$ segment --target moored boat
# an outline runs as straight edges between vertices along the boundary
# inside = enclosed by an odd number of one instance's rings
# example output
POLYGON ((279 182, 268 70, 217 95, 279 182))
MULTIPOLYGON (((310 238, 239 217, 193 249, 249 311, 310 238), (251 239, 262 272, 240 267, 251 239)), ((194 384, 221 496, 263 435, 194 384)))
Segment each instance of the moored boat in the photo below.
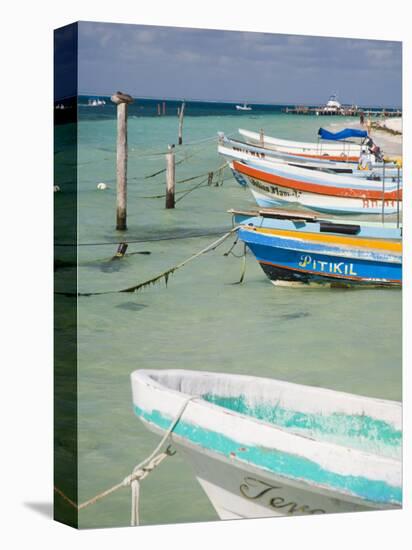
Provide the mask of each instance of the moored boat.
POLYGON ((402 504, 401 423, 401 403, 252 376, 181 370, 136 370, 131 376, 134 412, 149 430, 162 434, 172 426, 171 439, 174 447, 193 468, 197 478, 221 519, 251 518, 399 508, 402 504))
POLYGON ((229 164, 235 178, 241 185, 249 185, 253 195, 258 205, 264 207, 272 207, 297 204, 315 211, 336 214, 394 214, 400 212, 402 205, 402 171, 396 171, 388 176, 374 176, 368 179, 351 174, 333 174, 316 170, 311 170, 283 163, 277 163, 258 160, 253 160, 245 162, 234 161, 229 164))
POLYGON ((387 175, 391 169, 394 175, 396 175, 397 167, 396 163, 391 161, 379 162, 372 154, 367 152, 365 145, 365 153, 368 157, 364 166, 362 166, 362 154, 358 161, 332 161, 327 158, 317 158, 301 156, 265 148, 257 145, 253 145, 230 138, 226 137, 223 132, 218 132, 218 153, 228 160, 236 160, 245 161, 258 159, 280 163, 284 163, 299 167, 326 171, 336 173, 358 174, 362 177, 366 177, 374 171, 385 169, 387 175))
POLYGON ((366 131, 348 128, 335 134, 320 128, 318 134, 321 139, 317 142, 302 142, 275 138, 267 135, 262 132, 258 133, 242 129, 237 130, 249 144, 260 145, 266 148, 301 156, 306 156, 316 158, 326 158, 337 161, 348 161, 357 162, 365 145, 372 142, 366 131), (347 138, 354 138, 360 140, 357 142, 351 141, 347 138))
POLYGON ((254 216, 240 211, 231 211, 235 218, 235 223, 240 224, 239 239, 245 243, 251 251, 267 276, 276 285, 289 285, 368 286, 402 286, 402 229, 394 223, 363 222, 335 219, 324 219, 300 212, 267 209, 254 216))

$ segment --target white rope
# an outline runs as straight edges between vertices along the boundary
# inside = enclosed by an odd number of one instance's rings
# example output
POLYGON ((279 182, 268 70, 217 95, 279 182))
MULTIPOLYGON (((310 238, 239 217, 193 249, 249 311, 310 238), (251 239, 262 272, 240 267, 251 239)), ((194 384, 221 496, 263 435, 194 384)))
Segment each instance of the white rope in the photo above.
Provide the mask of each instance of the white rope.
POLYGON ((136 466, 134 468, 132 474, 128 476, 122 481, 125 486, 131 485, 131 525, 134 526, 139 525, 139 510, 140 488, 140 482, 156 467, 168 456, 175 454, 170 451, 170 446, 162 453, 157 455, 158 452, 163 446, 180 420, 189 402, 199 396, 189 396, 183 403, 178 412, 166 431, 162 439, 152 453, 144 460, 136 466))
POLYGON ((140 482, 144 479, 166 458, 175 454, 170 445, 161 453, 157 454, 170 436, 177 424, 180 420, 189 402, 199 397, 197 396, 189 396, 182 404, 175 417, 169 426, 161 440, 152 453, 137 465, 133 469, 132 473, 123 479, 123 481, 102 492, 90 499, 78 505, 66 495, 58 487, 54 487, 55 492, 59 494, 66 502, 78 510, 85 508, 93 504, 123 487, 127 486, 131 486, 131 526, 139 525, 140 482))

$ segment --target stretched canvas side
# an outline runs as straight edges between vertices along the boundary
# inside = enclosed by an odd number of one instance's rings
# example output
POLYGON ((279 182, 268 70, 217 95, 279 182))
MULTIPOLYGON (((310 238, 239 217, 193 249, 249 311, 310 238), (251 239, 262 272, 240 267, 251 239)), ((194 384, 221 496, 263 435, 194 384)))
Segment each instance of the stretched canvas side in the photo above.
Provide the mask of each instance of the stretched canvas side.
POLYGON ((54 205, 54 284, 55 288, 54 311, 54 485, 55 488, 54 519, 74 527, 78 527, 78 512, 76 507, 78 491, 77 382, 77 299, 75 298, 77 289, 77 64, 77 22, 56 30, 54 36, 54 194, 59 196, 54 205))

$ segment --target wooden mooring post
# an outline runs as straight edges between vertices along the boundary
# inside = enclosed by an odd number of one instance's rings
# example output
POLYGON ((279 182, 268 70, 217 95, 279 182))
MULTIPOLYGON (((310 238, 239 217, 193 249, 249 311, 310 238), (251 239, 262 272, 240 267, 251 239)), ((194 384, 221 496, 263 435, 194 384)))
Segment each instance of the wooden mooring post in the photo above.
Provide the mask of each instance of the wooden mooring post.
POLYGON ((175 156, 174 145, 168 145, 168 151, 166 154, 166 199, 165 208, 170 209, 175 208, 175 156))
POLYGON ((179 111, 179 118, 178 137, 178 144, 181 145, 182 145, 183 141, 182 137, 183 129, 184 111, 185 109, 185 103, 183 100, 181 107, 179 111))
POLYGON ((263 147, 264 147, 264 130, 262 129, 260 129, 259 135, 260 141, 259 139, 260 143, 260 146, 263 147))
POLYGON ((121 92, 117 92, 111 96, 111 100, 117 105, 117 189, 116 218, 116 229, 121 231, 127 229, 127 112, 128 104, 133 103, 133 98, 129 95, 121 92))
POLYGON ((163 101, 162 106, 162 114, 165 115, 166 115, 166 103, 167 102, 163 101))

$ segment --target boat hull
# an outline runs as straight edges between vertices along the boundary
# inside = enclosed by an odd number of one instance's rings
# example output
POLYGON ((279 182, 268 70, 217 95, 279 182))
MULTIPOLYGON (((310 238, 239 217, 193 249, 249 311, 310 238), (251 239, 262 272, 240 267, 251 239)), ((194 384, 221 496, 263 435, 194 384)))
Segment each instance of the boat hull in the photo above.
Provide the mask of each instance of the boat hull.
POLYGON ((241 467, 233 461, 226 461, 217 456, 180 444, 175 441, 175 445, 179 451, 191 465, 198 481, 215 509, 220 519, 235 519, 306 515, 363 511, 377 509, 372 504, 366 505, 354 499, 343 500, 335 495, 325 492, 315 492, 302 484, 294 485, 279 476, 272 475, 247 466, 241 467))
POLYGON ((318 514, 361 510, 400 508, 402 501, 400 450, 401 436, 401 409, 398 403, 245 375, 177 370, 157 370, 153 371, 136 371, 131 375, 134 409, 136 415, 149 430, 164 436, 167 429, 173 446, 193 468, 197 478, 222 519, 265 517, 269 516, 318 514))
POLYGON ((387 215, 402 212, 402 203, 399 204, 399 210, 396 201, 389 199, 384 201, 384 205, 382 207, 382 200, 375 199, 345 198, 332 198, 316 194, 292 190, 279 186, 268 186, 261 182, 249 179, 250 188, 252 195, 259 207, 296 206, 300 206, 318 212, 328 214, 357 215, 382 215, 382 211, 387 215))
POLYGON ((360 168, 360 163, 351 161, 333 161, 326 158, 315 158, 296 155, 263 148, 264 147, 255 146, 228 138, 219 133, 218 153, 229 161, 238 160, 246 162, 256 160, 261 160, 278 163, 282 162, 293 166, 314 169, 343 174, 353 174, 365 178, 373 172, 382 175, 384 169, 386 175, 397 176, 398 168, 394 162, 386 162, 385 165, 381 162, 370 162, 366 168, 360 168))
POLYGON ((308 182, 297 181, 290 178, 279 177, 275 175, 235 161, 231 165, 232 172, 238 183, 244 186, 249 185, 257 204, 262 207, 272 207, 289 205, 299 205, 318 212, 333 214, 367 214, 395 214, 402 211, 402 200, 397 200, 397 196, 401 197, 402 190, 396 191, 391 188, 383 193, 378 190, 376 184, 369 187, 367 181, 363 182, 360 178, 353 178, 353 188, 336 183, 332 186, 308 182))
POLYGON ((275 284, 317 284, 333 286, 400 286, 402 282, 402 261, 395 244, 389 243, 387 249, 382 241, 383 248, 379 249, 376 241, 361 239, 351 238, 327 235, 315 235, 308 233, 272 229, 268 230, 242 227, 239 231, 239 238, 246 243, 267 276, 275 284))

